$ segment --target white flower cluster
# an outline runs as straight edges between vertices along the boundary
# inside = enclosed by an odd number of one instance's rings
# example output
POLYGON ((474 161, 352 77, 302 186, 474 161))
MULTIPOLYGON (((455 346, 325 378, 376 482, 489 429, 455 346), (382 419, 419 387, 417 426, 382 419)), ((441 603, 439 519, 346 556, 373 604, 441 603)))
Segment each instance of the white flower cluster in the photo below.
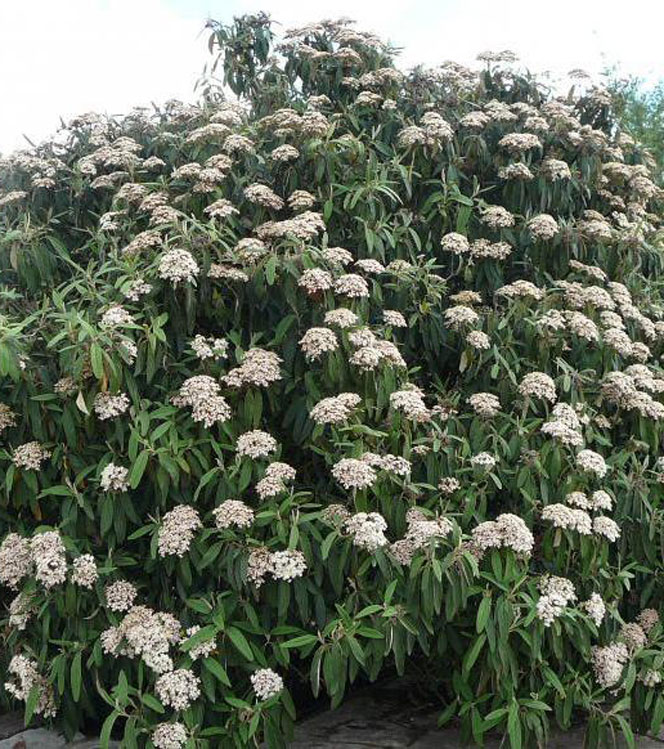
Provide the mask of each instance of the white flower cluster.
POLYGON ((498 147, 503 147, 513 153, 521 153, 531 149, 542 148, 542 144, 538 136, 531 133, 509 133, 501 138, 498 143, 498 147))
POLYGON ((235 281, 243 283, 248 282, 249 276, 243 271, 228 265, 224 265, 216 263, 211 263, 208 273, 208 277, 212 279, 222 279, 228 281, 235 281))
POLYGON ((206 375, 198 375, 187 379, 180 388, 178 395, 172 399, 173 404, 179 407, 186 406, 192 408, 192 417, 195 422, 202 422, 207 429, 218 422, 224 422, 231 418, 231 409, 224 397, 219 394, 221 389, 219 383, 211 377, 206 375))
POLYGON ((181 668, 162 674, 155 683, 155 690, 159 699, 166 707, 170 707, 175 710, 186 710, 200 695, 200 680, 194 673, 186 669, 181 668))
POLYGON ((0 433, 4 432, 8 428, 15 425, 17 421, 17 417, 10 407, 3 403, 0 403, 0 433))
POLYGON ((141 658, 148 667, 159 674, 173 670, 173 661, 169 653, 169 647, 182 641, 181 623, 171 614, 163 612, 156 612, 146 606, 132 606, 117 627, 111 627, 103 632, 100 638, 102 651, 115 657, 124 656, 131 658, 141 658))
POLYGON ((105 585, 104 593, 108 607, 113 611, 122 612, 127 611, 132 607, 137 595, 137 591, 134 585, 129 582, 121 580, 105 585))
POLYGON ((275 192, 265 185, 255 183, 249 186, 244 189, 245 198, 252 203, 259 205, 278 211, 284 208, 284 202, 275 192))
POLYGON ((27 701, 34 688, 37 692, 37 702, 33 712, 46 718, 55 716, 57 709, 55 703, 53 688, 47 679, 39 673, 38 664, 33 660, 21 654, 17 654, 12 657, 8 667, 8 674, 15 678, 11 681, 5 682, 4 687, 7 693, 20 700, 27 701))
POLYGON ((288 144, 284 144, 273 149, 270 154, 271 159, 277 162, 284 162, 293 161, 299 158, 300 152, 293 146, 288 144))
POLYGON ((14 597, 9 606, 9 627, 21 631, 25 630, 30 619, 35 612, 33 597, 22 592, 14 597))
POLYGON ((4 539, 0 547, 0 583, 15 590, 23 578, 31 574, 33 567, 33 562, 30 541, 11 531, 4 539))
POLYGON ((390 404, 395 410, 404 414, 408 419, 416 422, 425 423, 431 420, 431 413, 424 401, 424 392, 415 386, 411 386, 410 388, 397 391, 393 391, 390 395, 390 404))
POLYGON ((284 685, 282 677, 272 670, 267 668, 257 670, 251 674, 250 679, 252 686, 257 697, 261 701, 265 701, 278 694, 283 690, 284 685))
POLYGON ((400 564, 406 565, 410 564, 414 555, 434 538, 443 538, 449 535, 453 529, 451 522, 446 518, 429 519, 417 509, 411 508, 406 514, 407 530, 405 536, 391 545, 390 551, 400 564))
POLYGON ((480 217, 480 221, 493 229, 511 228, 515 223, 515 219, 514 215, 502 206, 494 205, 487 205, 481 210, 480 217))
POLYGON ((495 416, 500 412, 501 406, 499 398, 491 393, 475 393, 467 399, 468 404, 472 407, 476 414, 484 418, 491 418, 495 416))
POLYGON ((407 327, 407 323, 405 318, 402 313, 396 310, 383 310, 383 320, 385 324, 395 328, 400 328, 407 327))
POLYGON ((439 481, 438 487, 444 495, 448 496, 456 492, 461 486, 459 480, 454 477, 444 477, 439 481))
POLYGON ((128 396, 124 393, 113 395, 107 392, 99 392, 95 397, 93 407, 98 418, 103 421, 113 419, 123 414, 128 410, 130 403, 128 396))
POLYGON ((356 314, 347 308, 341 308, 329 311, 325 314, 324 321, 327 325, 335 325, 342 329, 347 329, 352 327, 358 323, 358 318, 356 314))
POLYGON ((158 554, 163 557, 171 555, 182 557, 188 552, 196 531, 203 527, 199 514, 193 507, 186 505, 179 505, 165 514, 158 535, 158 554))
POLYGON ((520 394, 525 397, 538 398, 553 403, 556 401, 557 397, 555 384, 552 378, 544 372, 532 372, 524 376, 521 381, 518 388, 520 394))
POLYGON ((67 565, 64 546, 59 531, 47 531, 34 535, 30 542, 31 555, 35 566, 35 579, 49 589, 53 586, 63 584, 66 579, 67 565))
POLYGON ((228 199, 220 198, 209 205, 204 209, 204 213, 208 215, 212 218, 228 218, 240 212, 238 210, 228 199))
POLYGON ((305 355, 306 361, 313 361, 318 359, 326 353, 331 352, 337 349, 339 344, 335 333, 328 328, 322 327, 316 327, 308 329, 298 343, 305 355))
POLYGON ((387 523, 380 513, 373 512, 369 513, 359 512, 346 519, 344 525, 344 529, 352 538, 353 544, 359 548, 366 550, 372 553, 382 547, 387 545, 388 541, 384 533, 387 529, 387 523))
POLYGON ((305 210, 312 207, 315 204, 316 200, 315 196, 304 190, 295 190, 288 198, 288 206, 294 211, 305 210))
POLYGON ((175 286, 183 282, 188 283, 194 283, 200 271, 199 265, 191 254, 191 253, 183 249, 172 249, 163 254, 159 261, 158 268, 158 274, 160 278, 170 281, 175 286))
POLYGON ((453 254, 458 255, 467 254, 470 250, 470 244, 466 236, 456 232, 450 232, 442 237, 441 242, 441 246, 444 251, 453 254))
POLYGON ((503 241, 493 242, 485 238, 480 238, 473 241, 470 247, 470 253, 473 259, 477 260, 482 259, 504 260, 512 253, 513 247, 508 243, 503 241))
POLYGON ((247 579, 258 588, 265 582, 266 577, 270 576, 277 580, 289 582, 298 577, 302 577, 307 568, 306 558, 301 551, 288 549, 283 551, 271 552, 266 547, 260 547, 252 550, 249 556, 247 567, 247 579))
POLYGON ((308 567, 304 555, 300 550, 290 550, 277 551, 272 554, 272 568, 271 573, 275 579, 290 582, 294 579, 302 576, 308 567))
POLYGON ((122 466, 118 466, 111 462, 103 470, 100 477, 100 485, 103 491, 108 492, 124 492, 129 489, 128 474, 128 469, 122 466))
POLYGON ((567 404, 559 403, 553 409, 551 418, 541 426, 541 432, 557 440, 566 445, 579 446, 583 445, 583 438, 580 421, 574 409, 567 404))
POLYGON ((293 217, 280 221, 267 221, 256 228, 256 233, 262 240, 297 239, 304 241, 311 241, 326 228, 321 214, 313 211, 305 211, 293 217))
POLYGON ((216 527, 220 529, 226 529, 234 526, 240 529, 245 529, 251 526, 254 521, 254 511, 243 502, 239 500, 227 500, 213 510, 216 527))
POLYGON ((604 478, 608 470, 608 467, 604 459, 600 454, 588 449, 584 449, 579 452, 576 457, 576 465, 585 472, 593 474, 599 478, 604 478))
POLYGON ((369 288, 365 279, 359 275, 350 273, 343 275, 336 280, 334 284, 334 292, 352 299, 359 298, 365 298, 369 297, 369 288))
POLYGON ((103 328, 112 328, 132 325, 134 321, 130 313, 120 305, 114 305, 104 312, 100 321, 100 326, 103 328))
POLYGON ((606 606, 603 600, 599 594, 594 592, 587 601, 582 602, 579 606, 590 617, 597 627, 601 625, 606 613, 606 606))
POLYGON ((286 463, 277 461, 268 465, 266 469, 263 477, 256 485, 256 491, 261 499, 267 499, 278 495, 286 490, 286 482, 295 480, 296 470, 286 463))
POLYGON ((150 737, 154 745, 155 749, 183 749, 188 739, 186 727, 181 722, 171 722, 167 723, 161 723, 156 726, 150 737))
POLYGON ((342 393, 337 396, 325 398, 318 402, 310 411, 310 418, 316 423, 320 425, 331 424, 340 424, 348 421, 357 407, 361 402, 360 396, 354 393, 342 393))
POLYGON ((615 642, 603 647, 596 646, 592 650, 592 664, 596 679, 601 686, 605 688, 610 688, 615 686, 620 680, 625 665, 629 659, 629 653, 624 643, 615 642))
POLYGON ((479 351, 490 349, 491 343, 489 337, 484 332, 477 330, 468 332, 465 339, 467 344, 472 348, 479 351))
POLYGON ((531 282, 523 279, 520 279, 512 283, 503 286, 496 290, 495 295, 504 296, 510 299, 522 298, 525 299, 532 299, 538 301, 544 297, 544 291, 531 282))
POLYGON ((191 347, 197 357, 202 360, 213 359, 218 359, 227 358, 228 342, 224 339, 220 338, 208 337, 199 334, 194 337, 191 343, 191 347))
POLYGON ((458 305, 447 308, 444 312, 444 317, 445 325, 454 330, 459 330, 466 327, 475 325, 479 320, 479 316, 475 310, 465 305, 458 305))
POLYGON ((349 361, 361 371, 367 372, 375 370, 383 363, 405 369, 406 363, 395 344, 387 340, 380 340, 367 328, 362 328, 349 334, 349 339, 352 345, 357 347, 349 361))
POLYGON ((572 311, 566 310, 564 314, 568 328, 572 334, 588 342, 598 342, 600 339, 599 331, 595 322, 582 313, 577 311, 572 311))
POLYGON ((660 619, 658 612, 653 609, 644 609, 638 614, 636 621, 646 634, 649 634, 652 629, 659 623, 660 619))
POLYGON ((278 381, 282 378, 280 367, 281 360, 278 354, 258 348, 254 348, 247 351, 240 366, 230 371, 223 379, 228 386, 237 388, 248 385, 259 387, 267 387, 272 383, 278 381))
POLYGON ((378 275, 386 272, 385 266, 377 260, 370 258, 360 258, 353 265, 366 273, 378 275))
POLYGON ((377 480, 377 474, 373 467, 367 462, 361 459, 351 458, 343 458, 332 467, 332 476, 347 490, 361 490, 369 487, 377 480))
POLYGON ((604 516, 598 516, 593 519, 592 527, 595 534, 605 537, 608 541, 613 542, 617 541, 621 534, 618 524, 611 518, 604 516))
POLYGON ((89 589, 93 588, 99 576, 97 566, 94 557, 90 554, 83 554, 75 559, 72 564, 71 581, 76 585, 89 589))
POLYGON ((236 450, 239 457, 248 457, 254 459, 263 458, 276 451, 278 446, 276 439, 266 432, 258 430, 253 430, 243 434, 238 437, 236 445, 236 450))
POLYGON ((480 452, 470 458, 470 462, 473 468, 487 472, 493 470, 497 464, 497 459, 487 452, 480 452))
POLYGON ((328 271, 318 268, 304 270, 298 281, 298 286, 306 290, 309 295, 314 295, 324 291, 330 290, 333 286, 333 277, 328 271))
POLYGON ((547 158, 542 161, 540 169, 542 175, 552 181, 571 179, 571 173, 568 163, 562 160, 551 158, 547 158))
POLYGON ((566 578, 549 575, 545 575, 540 581, 538 585, 541 594, 536 606, 537 616, 543 622, 545 627, 550 627, 554 620, 560 616, 568 605, 576 600, 577 596, 572 582, 566 578))
POLYGON ((534 537, 522 519, 511 513, 499 514, 495 521, 485 521, 476 526, 471 532, 472 542, 481 554, 492 548, 510 548, 515 552, 527 555, 531 553, 534 545, 534 537))
POLYGON ((661 391, 658 379, 651 376, 644 377, 634 372, 633 368, 643 365, 633 365, 627 369, 634 373, 614 371, 610 372, 605 376, 601 386, 602 395, 609 402, 619 407, 628 410, 636 410, 643 416, 658 421, 664 419, 664 404, 654 399, 648 390, 659 393, 661 391))
POLYGON ((552 523, 554 527, 578 532, 582 535, 590 535, 592 532, 592 522, 590 517, 586 511, 582 509, 571 508, 566 505, 558 503, 554 503, 544 507, 542 511, 542 518, 552 523))
POLYGON ((41 470, 41 464, 51 456, 51 452, 45 448, 42 444, 37 441, 33 441, 23 444, 15 448, 13 452, 12 459, 13 463, 18 467, 37 471, 41 470))
POLYGON ((534 179, 534 175, 526 164, 522 162, 516 162, 499 168, 498 173, 499 178, 505 180, 518 180, 529 181, 534 179))
POLYGON ((637 651, 644 647, 647 641, 647 635, 637 622, 623 624, 620 630, 619 637, 626 645, 631 656, 637 651))

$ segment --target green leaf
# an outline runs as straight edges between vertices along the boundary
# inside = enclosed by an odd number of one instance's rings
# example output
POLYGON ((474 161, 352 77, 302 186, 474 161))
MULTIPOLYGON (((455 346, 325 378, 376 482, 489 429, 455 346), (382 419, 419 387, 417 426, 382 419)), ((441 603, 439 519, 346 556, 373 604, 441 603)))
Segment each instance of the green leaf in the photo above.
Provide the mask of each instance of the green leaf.
POLYGON ((216 660, 213 658, 209 657, 203 660, 204 667, 219 681, 226 686, 231 687, 231 682, 223 666, 216 660))
POLYGON ((218 631, 216 627, 212 625, 207 625, 185 640, 181 645, 181 649, 186 652, 197 646, 212 640, 216 636, 218 631))
POLYGON ((226 631, 226 633, 235 647, 247 660, 252 661, 255 659, 251 648, 246 638, 242 632, 235 627, 229 627, 226 631))
POLYGON ((24 726, 27 727, 30 723, 40 698, 41 691, 39 685, 35 683, 30 690, 25 703, 24 720, 24 726))
POLYGON ((129 477, 129 483, 131 488, 135 489, 139 484, 147 466, 149 457, 149 453, 146 449, 139 453, 130 470, 129 477))
POLYGON ((477 659, 483 647, 486 640, 486 634, 482 633, 475 641, 471 648, 467 652, 463 662, 463 669, 462 669, 464 676, 469 673, 477 659))
POLYGON ((265 274, 268 285, 273 286, 276 276, 277 258, 277 255, 272 255, 267 262, 265 266, 265 274))
POLYGON ((483 631, 489 618, 491 611, 492 600, 491 596, 484 595, 477 611, 476 624, 476 630, 478 634, 483 631))
POLYGON ((616 718, 619 724, 624 738, 627 744, 630 749, 634 749, 636 745, 635 738, 634 734, 628 722, 625 718, 620 715, 615 715, 616 718))
POLYGON ((221 540, 211 545, 206 551, 200 560, 197 565, 197 568, 200 572, 214 562, 214 561, 219 555, 224 544, 221 540))
POLYGON ((292 648, 296 648, 306 646, 314 643, 318 641, 318 637, 312 634, 306 634, 294 638, 283 643, 282 642, 282 647, 288 649, 292 648))
POLYGON ((108 749, 111 735, 115 721, 120 717, 120 713, 114 710, 106 719, 103 724, 101 729, 99 742, 100 749, 108 749))
POLYGON ((507 725, 508 735, 510 739, 510 745, 511 749, 521 749, 522 743, 522 733, 519 715, 519 706, 515 699, 513 700, 509 708, 507 725))
POLYGON ((650 729, 651 733, 658 734, 663 721, 664 721, 664 697, 660 694, 657 698, 652 716, 650 729))
POLYGON ((71 663, 70 676, 71 680, 72 696, 75 702, 78 702, 80 698, 82 677, 81 661, 82 655, 79 650, 75 655, 71 663))
POLYGON ((331 531, 325 539, 321 545, 321 555, 323 560, 326 560, 328 557, 333 543, 339 536, 338 531, 331 531))
POLYGON ((104 377, 103 352, 99 344, 93 343, 90 350, 90 356, 93 373, 98 380, 100 380, 104 377))
POLYGON ((141 701, 150 709, 162 715, 165 711, 165 709, 161 702, 155 697, 153 695, 145 693, 146 694, 141 694, 141 701))

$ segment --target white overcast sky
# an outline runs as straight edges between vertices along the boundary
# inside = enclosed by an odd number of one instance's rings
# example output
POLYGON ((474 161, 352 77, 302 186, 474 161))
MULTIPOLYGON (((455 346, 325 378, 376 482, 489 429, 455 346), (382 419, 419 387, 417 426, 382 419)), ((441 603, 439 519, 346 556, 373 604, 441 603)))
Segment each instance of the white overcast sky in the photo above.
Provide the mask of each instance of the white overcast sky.
POLYGON ((517 52, 528 68, 562 73, 577 66, 596 74, 607 64, 620 63, 622 70, 655 81, 664 75, 664 45, 660 39, 664 25, 664 0, 490 0, 257 0, 11 0, 0 0, 0 153, 27 145, 23 135, 38 141, 55 131, 61 119, 90 110, 120 114, 134 106, 175 97, 191 101, 193 85, 207 57, 202 27, 207 16, 226 21, 241 13, 263 10, 287 27, 325 18, 348 16, 357 20, 359 27, 376 32, 403 48, 401 66, 411 66, 419 62, 432 65, 450 58, 469 64, 480 50, 509 48, 517 52))

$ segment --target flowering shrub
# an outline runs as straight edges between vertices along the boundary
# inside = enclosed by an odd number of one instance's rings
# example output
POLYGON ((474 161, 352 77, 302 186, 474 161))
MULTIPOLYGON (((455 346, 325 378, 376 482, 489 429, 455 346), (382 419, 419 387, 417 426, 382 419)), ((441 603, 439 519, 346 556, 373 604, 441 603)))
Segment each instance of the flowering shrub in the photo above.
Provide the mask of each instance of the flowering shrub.
POLYGON ((372 681, 387 673, 418 673, 441 704, 441 722, 459 720, 465 740, 480 745, 488 731, 504 733, 513 748, 545 742, 550 725, 587 719, 590 747, 619 732, 658 730, 664 716, 661 604, 664 463, 659 455, 664 417, 661 191, 649 177, 650 157, 617 125, 606 93, 583 82, 566 97, 556 98, 536 79, 512 69, 510 54, 484 54, 480 73, 449 62, 434 71, 399 72, 388 46, 340 21, 290 31, 276 48, 268 19, 258 15, 211 27, 211 44, 234 104, 205 78, 201 105, 134 111, 122 120, 86 115, 70 122, 54 141, 3 159, 0 165, 1 387, 0 507, 3 701, 24 700, 26 715, 57 721, 68 732, 101 724, 102 743, 117 735, 126 747, 287 745, 297 703, 325 692, 336 707, 353 683, 372 681))

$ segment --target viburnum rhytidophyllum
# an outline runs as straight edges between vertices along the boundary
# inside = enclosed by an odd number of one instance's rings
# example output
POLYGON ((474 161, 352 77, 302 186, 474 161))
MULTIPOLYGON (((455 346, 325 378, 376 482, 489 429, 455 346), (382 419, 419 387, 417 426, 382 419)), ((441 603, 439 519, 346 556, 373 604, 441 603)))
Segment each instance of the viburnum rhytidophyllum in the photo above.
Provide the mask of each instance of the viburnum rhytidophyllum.
POLYGON ((355 683, 413 673, 469 743, 481 745, 488 730, 502 732, 512 745, 537 747, 550 728, 588 719, 587 744, 596 747, 618 731, 657 732, 662 721, 662 538, 664 393, 663 196, 653 156, 622 127, 622 102, 578 71, 557 91, 520 67, 514 53, 485 51, 471 67, 452 62, 401 72, 392 47, 343 19, 277 32, 266 15, 209 23, 211 54, 225 91, 206 76, 198 104, 171 101, 119 117, 89 114, 74 118, 50 142, 0 158, 0 544, 2 709, 26 701, 27 712, 54 721, 72 737, 85 719, 127 746, 286 746, 295 710, 324 690, 336 707, 355 683))

